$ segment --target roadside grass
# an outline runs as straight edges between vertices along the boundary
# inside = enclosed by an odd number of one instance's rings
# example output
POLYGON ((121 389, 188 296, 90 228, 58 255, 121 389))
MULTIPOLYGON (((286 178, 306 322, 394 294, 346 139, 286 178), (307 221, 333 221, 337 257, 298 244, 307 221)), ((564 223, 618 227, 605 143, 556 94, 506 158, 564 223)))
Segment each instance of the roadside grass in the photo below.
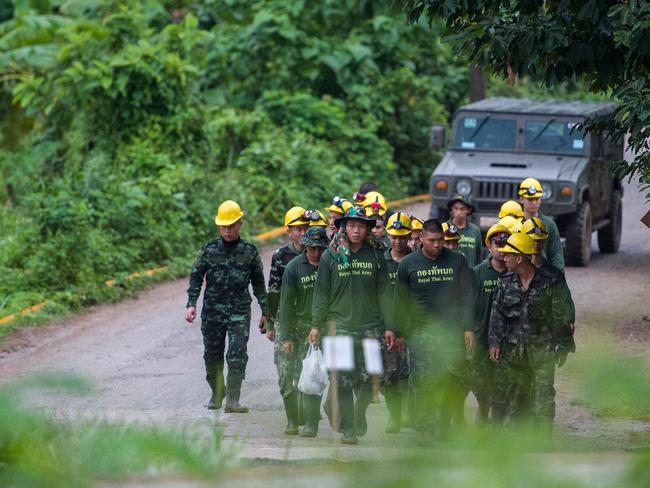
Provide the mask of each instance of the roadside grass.
POLYGON ((93 486, 99 481, 119 481, 131 476, 142 475, 153 477, 174 475, 190 479, 215 480, 222 472, 229 456, 222 447, 220 431, 188 428, 171 428, 99 421, 83 421, 67 423, 57 423, 42 412, 21 408, 21 397, 32 390, 45 388, 72 393, 82 393, 89 390, 90 385, 79 377, 57 376, 41 376, 4 386, 0 392, 0 486, 57 487, 93 486))

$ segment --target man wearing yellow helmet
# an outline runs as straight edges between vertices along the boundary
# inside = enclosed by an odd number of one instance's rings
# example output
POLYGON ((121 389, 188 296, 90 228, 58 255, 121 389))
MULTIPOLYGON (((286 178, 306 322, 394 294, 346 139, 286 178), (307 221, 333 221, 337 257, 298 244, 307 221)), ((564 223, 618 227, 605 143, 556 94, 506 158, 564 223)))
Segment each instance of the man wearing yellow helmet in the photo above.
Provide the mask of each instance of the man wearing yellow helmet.
POLYGON ((493 400, 493 420, 500 424, 508 413, 514 421, 529 416, 540 427, 551 432, 555 411, 555 391, 554 387, 555 367, 564 365, 569 352, 575 351, 571 321, 572 299, 564 277, 561 273, 554 273, 544 267, 537 269, 531 262, 535 246, 532 238, 522 232, 510 236, 499 252, 505 253, 504 260, 508 273, 502 276, 494 296, 488 335, 491 360, 502 363, 508 387, 507 397, 493 400))
MULTIPOLYGON (((402 344, 393 340, 393 336, 389 334, 390 342, 386 341, 382 350, 384 366, 383 392, 389 414, 389 418, 385 433, 397 433, 401 430, 402 408, 402 393, 406 386, 406 380, 408 379, 406 359, 402 344)), ((408 245, 411 232, 411 219, 406 213, 396 212, 387 221, 387 231, 391 246, 384 253, 388 274, 388 284, 382 300, 383 315, 388 329, 393 330, 395 326, 394 309, 394 293, 399 262, 410 252, 408 245)))
POLYGON ((475 307, 475 313, 477 342, 471 361, 472 390, 478 404, 478 411, 477 420, 482 423, 488 423, 492 393, 494 386, 494 364, 489 357, 488 328, 494 292, 500 281, 500 277, 506 272, 504 256, 498 249, 504 246, 511 232, 505 225, 495 224, 487 231, 485 242, 489 255, 482 263, 473 268, 476 276, 475 307))
POLYGON ((442 223, 443 228, 444 240, 444 247, 450 250, 459 250, 459 241, 461 240, 461 236, 457 227, 453 224, 446 223, 442 223))
POLYGON ((444 236, 442 225, 438 220, 430 219, 424 223, 422 235, 422 248, 403 258, 398 266, 394 311, 397 335, 405 338, 411 354, 411 380, 415 391, 416 427, 422 434, 424 443, 436 434, 443 439, 446 435, 451 419, 459 416, 455 411, 462 402, 463 373, 467 352, 473 349, 474 342, 473 303, 474 275, 463 254, 444 248, 444 236))
POLYGON ((420 236, 422 232, 423 226, 424 221, 421 219, 412 215, 410 216, 412 225, 411 239, 409 242, 409 248, 413 251, 420 249, 421 245, 420 236))
POLYGON ((523 211, 521 206, 517 201, 510 200, 503 203, 501 207, 498 215, 499 219, 504 218, 502 217, 510 216, 516 219, 521 220, 523 217, 523 211))
POLYGON ((332 204, 327 208, 328 212, 328 228, 330 232, 330 235, 334 235, 338 229, 335 224, 335 220, 344 216, 345 212, 353 205, 349 201, 342 198, 338 196, 335 196, 332 201, 332 204))
POLYGON ((206 379, 212 391, 212 395, 206 406, 209 410, 220 408, 225 392, 226 400, 225 412, 244 413, 249 410, 239 404, 241 385, 244 378, 248 358, 247 351, 250 323, 250 307, 251 299, 248 289, 250 284, 262 310, 259 328, 264 332, 266 327, 267 297, 261 259, 255 246, 239 237, 244 213, 236 202, 228 200, 220 204, 215 221, 220 230, 221 237, 207 242, 198 253, 190 275, 185 318, 191 324, 197 316, 196 304, 205 278, 206 283, 201 316, 201 328, 204 344, 204 359, 206 371, 206 379), (224 393, 224 353, 227 338, 228 344, 226 359, 228 366, 228 375, 224 393))
POLYGON ((470 222, 469 217, 473 212, 474 208, 470 201, 469 197, 462 195, 457 195, 447 203, 447 207, 450 213, 449 225, 454 225, 457 229, 461 237, 458 250, 464 254, 470 267, 472 267, 481 262, 482 258, 482 239, 481 232, 478 226, 470 222))
POLYGON ((541 198, 543 194, 543 189, 541 183, 537 180, 533 178, 527 178, 521 182, 518 193, 520 198, 520 202, 523 208, 523 220, 539 217, 545 224, 548 235, 544 250, 545 255, 551 265, 564 272, 565 267, 564 258, 560 236, 557 226, 552 218, 545 215, 541 212, 541 198))
MULTIPOLYGON (((268 284, 269 306, 269 320, 267 328, 267 338, 274 343, 274 361, 278 370, 279 382, 281 392, 290 389, 285 385, 292 381, 292 377, 283 366, 281 355, 281 344, 276 335, 276 328, 281 327, 278 323, 278 314, 283 276, 286 267, 291 260, 302 253, 304 249, 300 241, 309 227, 311 221, 310 217, 312 214, 307 212, 304 208, 295 205, 285 213, 284 221, 290 241, 290 243, 277 249, 272 256, 268 284)), ((283 394, 283 399, 285 403, 285 411, 289 413, 292 409, 295 402, 290 398, 286 398, 283 394)), ((287 431, 288 435, 298 434, 298 424, 288 426, 287 431)))

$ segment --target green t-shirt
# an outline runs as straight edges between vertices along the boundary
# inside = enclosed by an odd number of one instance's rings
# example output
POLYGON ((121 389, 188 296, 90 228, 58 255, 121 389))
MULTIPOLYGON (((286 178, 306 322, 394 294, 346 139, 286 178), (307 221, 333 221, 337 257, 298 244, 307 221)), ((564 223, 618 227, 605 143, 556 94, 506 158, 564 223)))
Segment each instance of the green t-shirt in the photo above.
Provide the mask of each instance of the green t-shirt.
POLYGON ((467 261, 468 265, 472 268, 480 263, 483 258, 483 245, 481 232, 479 227, 469 221, 464 228, 458 228, 458 232, 461 237, 458 250, 464 255, 467 261))
POLYGON ((474 330, 473 315, 474 274, 462 253, 445 249, 436 260, 429 259, 420 248, 408 255, 399 263, 395 296, 395 316, 397 323, 397 333, 407 337, 415 335, 435 335, 474 330))
POLYGON ((475 286, 475 319, 477 340, 486 347, 488 346, 488 333, 490 317, 494 292, 500 281, 500 276, 504 273, 500 273, 494 269, 491 263, 491 255, 481 263, 473 268, 476 275, 475 286))
POLYGON ((381 252, 365 242, 363 246, 358 252, 350 252, 350 265, 346 267, 339 263, 334 253, 329 249, 323 254, 318 270, 314 292, 312 326, 326 332, 329 320, 334 323, 337 335, 350 335, 360 337, 366 335, 367 331, 383 329, 383 321, 380 306, 380 299, 385 291, 388 277, 386 265, 381 252))
POLYGON ((301 253, 288 263, 284 271, 281 288, 279 311, 280 322, 282 326, 280 330, 280 342, 297 341, 306 337, 309 331, 312 315, 313 295, 318 267, 310 264, 305 254, 301 253))
POLYGON ((385 251, 384 256, 388 274, 388 282, 381 300, 382 311, 386 327, 388 329, 394 330, 395 326, 395 321, 393 312, 394 302, 394 294, 397 276, 397 272, 399 263, 393 259, 390 248, 385 251))

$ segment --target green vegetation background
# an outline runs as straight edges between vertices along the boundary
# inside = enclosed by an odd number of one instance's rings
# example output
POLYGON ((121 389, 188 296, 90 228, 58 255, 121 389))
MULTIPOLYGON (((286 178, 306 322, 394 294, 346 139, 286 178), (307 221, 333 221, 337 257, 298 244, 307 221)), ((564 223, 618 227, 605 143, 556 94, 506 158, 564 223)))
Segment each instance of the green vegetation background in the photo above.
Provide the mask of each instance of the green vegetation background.
MULTIPOLYGON (((467 100, 467 67, 440 38, 441 25, 409 24, 394 2, 327 0, 321 2, 265 0, 255 2, 234 0, 196 1, 0 1, 0 203, 0 317, 48 298, 45 311, 22 320, 35 321, 93 303, 119 298, 130 290, 103 285, 105 280, 152 267, 169 265, 168 276, 183 274, 200 244, 217 233, 212 220, 218 204, 225 199, 238 200, 248 215, 244 232, 248 236, 279 224, 285 209, 296 204, 311 208, 324 208, 335 194, 349 196, 364 180, 374 180, 389 198, 424 192, 436 160, 427 147, 430 123, 447 121, 455 108, 467 100)), ((488 88, 491 94, 548 97, 550 93, 529 82, 514 87, 494 79, 488 88)), ((556 96, 589 96, 578 86, 556 88, 556 96)))

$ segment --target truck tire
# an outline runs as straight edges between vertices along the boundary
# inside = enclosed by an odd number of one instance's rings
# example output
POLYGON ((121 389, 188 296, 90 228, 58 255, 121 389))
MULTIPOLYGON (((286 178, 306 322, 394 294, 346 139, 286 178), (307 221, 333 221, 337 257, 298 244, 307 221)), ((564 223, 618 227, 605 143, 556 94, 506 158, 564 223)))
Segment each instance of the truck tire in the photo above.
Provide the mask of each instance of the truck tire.
POLYGON ((585 267, 589 263, 591 256, 592 230, 592 217, 589 202, 585 201, 578 208, 575 214, 572 215, 567 223, 566 230, 566 238, 567 264, 571 266, 576 266, 585 267))
POLYGON ((618 252, 620 246, 622 227, 622 199, 620 190, 616 190, 611 193, 609 211, 607 216, 610 221, 609 224, 598 231, 598 244, 600 252, 605 253, 614 253, 618 252))

